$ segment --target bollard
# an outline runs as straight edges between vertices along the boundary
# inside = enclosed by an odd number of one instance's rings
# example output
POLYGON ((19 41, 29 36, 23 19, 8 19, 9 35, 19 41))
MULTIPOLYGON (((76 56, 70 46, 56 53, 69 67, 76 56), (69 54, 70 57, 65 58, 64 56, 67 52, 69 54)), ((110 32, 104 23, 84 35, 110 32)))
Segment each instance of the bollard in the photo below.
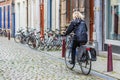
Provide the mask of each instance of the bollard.
POLYGON ((10 40, 10 31, 8 31, 8 40, 10 40))
POLYGON ((66 43, 65 38, 63 38, 62 45, 62 57, 65 57, 66 47, 66 43))
POLYGON ((112 56, 112 45, 110 43, 108 46, 108 53, 107 66, 107 72, 113 71, 113 67, 112 56))

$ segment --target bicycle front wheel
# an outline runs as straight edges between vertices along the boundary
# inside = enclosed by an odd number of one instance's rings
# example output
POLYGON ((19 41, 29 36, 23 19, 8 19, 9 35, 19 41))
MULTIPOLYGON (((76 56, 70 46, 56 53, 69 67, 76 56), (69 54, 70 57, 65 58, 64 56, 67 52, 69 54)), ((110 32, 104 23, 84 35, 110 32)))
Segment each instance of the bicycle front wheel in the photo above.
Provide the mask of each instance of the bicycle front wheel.
POLYGON ((88 54, 87 50, 86 53, 83 53, 82 58, 82 59, 79 63, 81 70, 83 74, 88 75, 90 73, 92 65, 92 62, 88 55, 88 54))
POLYGON ((71 64, 70 61, 72 61, 72 57, 71 59, 72 55, 71 57, 72 52, 70 48, 69 47, 66 51, 65 56, 65 61, 67 68, 71 69, 72 70, 74 68, 75 64, 71 64))
POLYGON ((17 34, 19 35, 17 35, 14 37, 14 41, 17 43, 20 43, 21 41, 21 35, 17 34))

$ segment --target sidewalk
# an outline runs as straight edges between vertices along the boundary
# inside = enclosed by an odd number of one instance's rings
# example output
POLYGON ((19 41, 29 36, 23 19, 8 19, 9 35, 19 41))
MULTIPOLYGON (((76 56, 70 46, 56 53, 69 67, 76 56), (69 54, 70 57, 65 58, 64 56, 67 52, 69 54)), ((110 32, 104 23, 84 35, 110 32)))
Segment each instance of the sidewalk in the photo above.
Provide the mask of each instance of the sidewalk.
MULTIPOLYGON (((99 56, 97 56, 97 61, 93 62, 92 65, 92 70, 93 70, 100 73, 110 76, 114 78, 120 79, 120 55, 118 54, 114 54, 113 52, 113 71, 109 72, 107 72, 107 52, 99 52, 99 56)), ((63 58, 62 57, 62 52, 58 51, 50 51, 46 53, 50 53, 49 54, 61 59, 65 59, 63 58)))

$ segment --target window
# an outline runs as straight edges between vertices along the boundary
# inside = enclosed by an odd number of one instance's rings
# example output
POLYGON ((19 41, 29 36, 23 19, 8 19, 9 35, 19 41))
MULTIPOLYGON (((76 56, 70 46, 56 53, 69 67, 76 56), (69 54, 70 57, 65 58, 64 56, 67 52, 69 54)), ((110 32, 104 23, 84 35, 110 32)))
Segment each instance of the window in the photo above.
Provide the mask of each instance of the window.
MULTIPOLYGON (((107 39, 116 40, 120 40, 120 0, 110 0, 110 1, 108 4, 108 25, 106 33, 107 31, 107 39)), ((108 1, 109 1, 109 0, 108 0, 108 1)))

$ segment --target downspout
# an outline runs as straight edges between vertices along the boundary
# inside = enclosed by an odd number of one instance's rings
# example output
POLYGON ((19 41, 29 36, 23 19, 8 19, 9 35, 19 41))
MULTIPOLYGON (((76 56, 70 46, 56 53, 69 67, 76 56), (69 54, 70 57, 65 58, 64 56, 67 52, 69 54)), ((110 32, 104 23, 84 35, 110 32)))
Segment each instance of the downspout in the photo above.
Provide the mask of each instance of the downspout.
POLYGON ((44 0, 41 0, 40 5, 40 30, 41 34, 40 32, 40 37, 42 37, 43 39, 44 35, 44 0))
POLYGON ((90 29, 89 33, 90 35, 89 39, 92 44, 93 42, 93 35, 94 27, 93 29, 94 21, 94 9, 93 11, 94 7, 94 0, 89 0, 90 6, 89 4, 90 8, 89 6, 90 10, 90 17, 89 18, 90 22, 89 26, 90 24, 90 29))
POLYGON ((104 0, 102 0, 102 38, 103 36, 102 41, 102 50, 104 50, 104 38, 105 40, 104 31, 104 19, 105 21, 104 16, 105 18, 104 13, 104 0))

